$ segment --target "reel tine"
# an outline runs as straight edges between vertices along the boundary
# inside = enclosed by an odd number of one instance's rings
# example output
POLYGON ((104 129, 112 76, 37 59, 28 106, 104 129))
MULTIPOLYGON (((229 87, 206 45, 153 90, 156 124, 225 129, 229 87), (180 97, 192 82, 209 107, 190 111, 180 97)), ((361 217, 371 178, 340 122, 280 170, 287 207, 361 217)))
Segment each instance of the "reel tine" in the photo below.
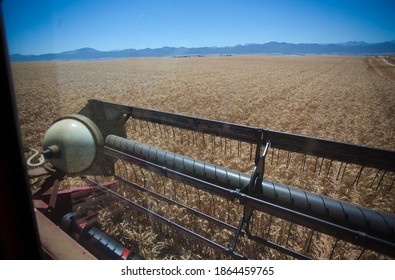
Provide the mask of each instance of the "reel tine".
POLYGON ((331 253, 329 259, 330 260, 332 260, 333 254, 334 256, 335 249, 338 243, 339 239, 337 238, 332 248, 331 253))
POLYGON ((194 146, 194 136, 193 131, 189 131, 189 141, 191 142, 188 144, 194 146))
POLYGON ((323 158, 322 158, 320 166, 318 173, 318 177, 320 175, 322 170, 323 164, 325 159, 323 158))
POLYGON ((119 173, 117 174, 123 174, 124 177, 128 177, 128 173, 126 168, 126 164, 121 160, 120 160, 116 162, 115 170, 119 173))
POLYGON ((148 170, 148 174, 149 173, 151 177, 151 180, 154 184, 154 178, 151 170, 148 170))
POLYGON ((364 168, 364 166, 361 166, 360 170, 359 171, 354 180, 353 185, 355 184, 355 186, 357 186, 359 182, 362 172, 364 168))
POLYGON ((314 169, 313 174, 316 175, 316 171, 318 163, 318 161, 319 157, 316 157, 316 159, 314 169))
POLYGON ((168 139, 166 126, 165 125, 161 125, 163 132, 164 137, 163 135, 163 137, 166 139, 168 139))
POLYGON ((286 167, 287 169, 289 166, 289 164, 291 160, 292 152, 290 151, 288 151, 288 153, 286 167))
POLYGON ((366 250, 366 248, 363 248, 361 251, 361 252, 358 257, 357 259, 360 260, 361 259, 363 255, 366 250))
POLYGON ((333 160, 330 160, 330 161, 327 173, 326 178, 328 178, 330 173, 330 170, 332 166, 333 160))
POLYGON ((344 163, 342 161, 338 171, 336 179, 338 182, 339 178, 341 171, 342 168, 344 163))
POLYGON ((212 154, 215 154, 215 136, 211 135, 212 149, 212 154))
POLYGON ((162 132, 161 129, 161 125, 159 124, 155 124, 155 125, 157 132, 156 134, 161 138, 163 138, 162 132))
POLYGON ((291 231, 293 224, 291 221, 290 223, 287 236, 286 242, 286 246, 288 246, 289 240, 291 233, 291 231))
POLYGON ((137 122, 139 123, 140 134, 141 133, 143 132, 142 123, 141 121, 137 122))
POLYGON ((182 131, 180 128, 177 128, 177 134, 179 137, 181 145, 185 144, 184 143, 182 131))
POLYGON ((214 194, 213 196, 211 193, 212 203, 212 211, 214 217, 215 215, 216 210, 215 203, 214 194))
POLYGON ((301 164, 300 171, 304 171, 306 163, 307 157, 307 155, 305 154, 303 154, 302 163, 301 164))
POLYGON ((186 199, 186 203, 189 204, 189 199, 188 192, 186 184, 182 183, 182 184, 184 187, 184 191, 186 199))
POLYGON ((267 228, 268 228, 266 236, 266 239, 269 239, 270 235, 272 221, 272 217, 274 216, 270 215, 269 222, 269 224, 267 228))
POLYGON ((132 119, 131 125, 133 130, 136 132, 137 132, 137 120, 136 119, 132 119))
POLYGON ((170 139, 169 133, 169 129, 167 125, 162 125, 164 132, 164 136, 165 134, 166 139, 170 139))
POLYGON ((175 127, 171 126, 173 138, 173 141, 176 141, 175 135, 174 128, 175 127))
POLYGON ((151 136, 151 132, 150 128, 149 123, 150 122, 146 121, 146 127, 147 125, 149 135, 151 136))
POLYGON ((226 222, 229 223, 230 219, 230 202, 231 201, 227 200, 227 215, 226 222))
POLYGON ((305 254, 307 254, 310 250, 313 238, 313 236, 315 232, 315 231, 316 230, 312 229, 309 235, 309 237, 306 242, 307 243, 307 247, 305 251, 305 254))
POLYGON ((278 166, 279 162, 279 156, 280 158, 279 152, 280 154, 280 149, 277 149, 277 157, 276 166, 278 166))
POLYGON ((341 181, 342 183, 346 170, 348 164, 346 163, 344 167, 343 173, 341 179, 340 183, 341 181))
POLYGON ((387 195, 391 190, 392 188, 395 183, 395 175, 394 178, 387 192, 387 195))
POLYGON ((374 183, 377 178, 379 173, 380 173, 381 170, 378 169, 376 173, 374 178, 373 179, 371 185, 370 183, 370 188, 372 188, 374 183))
POLYGON ((185 132, 187 140, 187 145, 190 145, 190 140, 189 131, 187 130, 185 130, 185 132))
POLYGON ((173 188, 173 198, 171 199, 176 200, 177 200, 177 188, 176 187, 173 179, 171 179, 172 184, 173 188))
POLYGON ((183 132, 185 136, 186 140, 185 141, 186 145, 191 145, 189 144, 190 142, 189 131, 187 130, 183 130, 183 132))
POLYGON ((134 180, 138 181, 137 180, 138 176, 137 175, 135 168, 134 170, 134 165, 129 165, 131 166, 135 177, 134 176, 134 180))
POLYGON ((198 197, 198 201, 199 209, 202 209, 201 204, 201 200, 200 189, 197 190, 198 197))
POLYGON ((387 171, 385 170, 380 179, 376 188, 376 192, 377 191, 380 185, 383 180, 384 176, 385 176, 387 171))
POLYGON ((147 178, 145 173, 140 166, 140 170, 143 175, 144 188, 147 188, 147 178))
POLYGON ((157 124, 156 123, 152 123, 152 128, 154 137, 157 137, 158 134, 157 129, 157 124))
POLYGON ((166 135, 166 133, 164 125, 159 125, 159 128, 161 132, 161 137, 163 138, 167 138, 166 135))
POLYGON ((155 123, 155 125, 156 135, 160 137, 160 138, 164 137, 162 135, 162 132, 160 128, 160 124, 155 123))
POLYGON ((161 174, 160 178, 162 183, 163 195, 166 196, 166 185, 164 179, 164 178, 161 174))
POLYGON ((196 144, 196 141, 195 136, 196 138, 195 133, 194 131, 190 132, 192 133, 192 138, 193 146, 197 145, 196 144))

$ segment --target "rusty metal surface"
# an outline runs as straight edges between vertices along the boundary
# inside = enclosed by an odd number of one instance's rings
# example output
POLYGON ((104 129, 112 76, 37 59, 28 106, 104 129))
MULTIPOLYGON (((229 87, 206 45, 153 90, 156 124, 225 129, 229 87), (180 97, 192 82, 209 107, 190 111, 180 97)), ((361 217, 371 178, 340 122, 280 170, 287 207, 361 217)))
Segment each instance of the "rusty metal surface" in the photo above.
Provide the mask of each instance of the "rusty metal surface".
POLYGON ((28 170, 28 174, 29 178, 33 178, 40 177, 46 175, 50 174, 49 173, 45 168, 41 167, 40 168, 36 168, 28 170))
POLYGON ((36 209, 35 214, 40 238, 43 249, 50 257, 54 259, 65 260, 95 260, 96 258, 89 252, 80 245, 64 232, 44 215, 44 214, 37 210, 36 209))

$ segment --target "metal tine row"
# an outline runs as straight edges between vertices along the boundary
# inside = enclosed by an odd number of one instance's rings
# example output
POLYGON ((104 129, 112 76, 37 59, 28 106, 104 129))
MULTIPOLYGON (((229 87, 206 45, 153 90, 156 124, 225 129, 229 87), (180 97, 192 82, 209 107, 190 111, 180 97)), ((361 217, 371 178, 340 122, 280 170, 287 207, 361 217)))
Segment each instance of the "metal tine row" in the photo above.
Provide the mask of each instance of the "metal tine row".
MULTIPOLYGON (((370 188, 374 188, 378 191, 383 182, 385 177, 390 176, 388 173, 395 173, 382 170, 369 171, 365 172, 366 168, 360 165, 358 171, 355 175, 355 165, 342 162, 335 162, 322 157, 309 156, 304 154, 295 153, 291 151, 287 151, 274 148, 270 148, 271 155, 267 157, 266 161, 273 165, 279 166, 280 162, 288 169, 292 164, 299 164, 299 172, 305 172, 308 167, 307 165, 313 161, 309 158, 315 158, 313 172, 314 177, 323 176, 328 179, 330 175, 336 177, 336 181, 340 183, 344 182, 346 177, 354 176, 352 182, 348 182, 348 186, 358 186, 362 180, 366 181, 366 177, 373 177, 368 174, 372 172, 376 172, 372 179, 370 179, 370 188)), ((200 133, 196 132, 139 120, 132 119, 131 124, 133 130, 139 133, 147 133, 151 136, 158 136, 172 140, 181 142, 182 145, 187 145, 200 146, 207 151, 207 147, 214 154, 218 149, 224 154, 234 155, 240 158, 245 156, 246 151, 249 155, 249 160, 252 161, 254 160, 256 145, 207 134, 200 133)), ((392 174, 393 178, 384 192, 388 193, 392 190, 395 183, 395 174, 392 174)))
MULTIPOLYGON (((155 192, 159 192, 175 201, 179 201, 198 209, 215 218, 221 218, 226 223, 231 224, 237 220, 238 215, 231 215, 232 210, 238 212, 230 201, 220 204, 217 198, 210 194, 204 194, 204 191, 198 190, 167 178, 165 179, 160 175, 154 174, 139 167, 131 165, 131 169, 124 162, 120 164, 123 167, 125 175, 135 177, 130 179, 136 179, 140 178, 145 187, 151 186, 155 192), (169 180, 170 184, 165 188, 165 180, 169 180), (211 211, 202 211, 205 205, 211 211), (159 182, 161 186, 154 184, 159 182)), ((262 212, 255 211, 258 215, 254 214, 251 223, 251 228, 260 236, 264 239, 273 241, 280 245, 308 256, 312 254, 312 244, 318 244, 323 243, 319 239, 322 234, 310 229, 292 223, 262 212), (279 227, 281 232, 278 232, 279 227)), ((331 259, 346 258, 343 247, 352 245, 343 245, 344 241, 334 239, 333 244, 329 252, 329 256, 320 256, 331 259)), ((353 258, 363 258, 365 253, 364 249, 360 247, 359 252, 355 253, 357 249, 353 249, 353 258)), ((194 232, 199 230, 197 223, 192 222, 194 232)), ((385 174, 376 174, 375 179, 377 179, 385 174)), ((357 174, 360 177, 362 173, 361 168, 357 174)), ((178 216, 176 216, 176 221, 181 222, 178 216)), ((199 219, 195 216, 190 219, 199 219)), ((327 166, 332 166, 328 162, 327 166)))
POLYGON ((384 185, 389 185, 386 191, 383 188, 383 193, 389 193, 394 185, 395 177, 395 173, 393 172, 388 172, 385 170, 375 169, 371 168, 367 168, 363 166, 354 165, 342 162, 340 162, 340 166, 338 169, 336 177, 336 181, 343 182, 347 173, 349 173, 352 177, 352 173, 356 174, 350 186, 358 186, 364 180, 364 186, 377 191, 379 190, 380 186, 384 185), (392 184, 384 184, 385 178, 391 179, 391 173, 392 173, 392 184), (359 170, 356 172, 354 171, 359 170), (370 178, 373 177, 373 179, 370 178))
MULTIPOLYGON (((311 245, 313 242, 313 235, 316 231, 298 225, 292 222, 286 221, 266 213, 258 212, 253 215, 250 225, 251 227, 251 233, 255 236, 259 236, 259 238, 276 244, 309 258, 311 254, 311 245)), ((282 258, 288 257, 286 253, 278 251, 282 254, 282 258)))
MULTIPOLYGON (((151 184, 153 193, 159 192, 155 186, 155 182, 168 180, 170 184, 164 194, 158 201, 158 203, 169 203, 183 207, 188 207, 190 213, 192 209, 196 210, 195 216, 191 213, 186 221, 177 215, 170 214, 176 223, 186 226, 198 233, 202 230, 201 225, 205 224, 206 229, 210 228, 209 232, 213 233, 216 237, 215 231, 221 235, 230 234, 230 237, 226 238, 227 241, 232 236, 232 232, 236 229, 236 225, 242 210, 235 210, 232 203, 228 200, 223 199, 211 194, 205 193, 204 191, 187 186, 184 183, 176 182, 170 179, 156 178, 157 177, 162 177, 151 172, 145 173, 139 168, 135 168, 138 175, 140 173, 145 174, 146 178, 142 179, 145 185, 144 188, 151 189, 151 184), (232 216, 235 211, 238 214, 232 216), (223 210, 227 208, 227 212, 223 210)), ((159 199, 156 195, 152 198, 159 199)), ((166 216, 169 214, 166 210, 166 216)), ((149 205, 146 201, 145 204, 149 205)))
MULTIPOLYGON (((370 186, 372 188, 374 184, 375 181, 379 181, 378 182, 376 186, 376 191, 378 190, 383 181, 385 177, 390 177, 389 173, 392 173, 385 170, 378 170, 370 186), (381 176, 380 174, 381 172, 381 176)), ((391 184, 389 184, 389 186, 387 190, 387 195, 391 191, 395 183, 395 172, 391 172, 393 173, 391 184)))
POLYGON ((254 160, 254 152, 256 148, 256 144, 251 144, 240 141, 213 135, 174 127, 135 119, 130 119, 131 130, 140 134, 146 134, 151 137, 159 137, 162 139, 166 139, 181 143, 183 145, 189 145, 196 146, 200 145, 203 149, 210 148, 212 153, 214 153, 218 150, 222 151, 223 154, 228 155, 234 155, 240 158, 246 153, 249 153, 249 157, 250 161, 254 160), (249 145, 249 148, 245 147, 249 145))
MULTIPOLYGON (((160 236, 166 236, 172 238, 171 236, 179 236, 175 240, 178 242, 185 242, 189 244, 188 248, 193 247, 201 243, 199 250, 207 248, 207 244, 215 244, 214 248, 220 248, 223 252, 228 253, 224 240, 228 240, 231 236, 233 229, 231 225, 229 231, 226 227, 230 227, 224 223, 207 223, 211 220, 209 216, 199 215, 188 215, 187 219, 182 215, 176 215, 182 213, 187 213, 182 208, 176 209, 172 207, 173 211, 171 212, 166 211, 165 213, 156 209, 150 210, 148 204, 141 203, 141 201, 137 201, 137 204, 141 205, 141 207, 146 208, 148 215, 141 213, 136 216, 140 216, 140 214, 145 217, 143 222, 143 227, 147 226, 150 228, 155 228, 156 233, 160 236), (211 238, 216 236, 211 236, 218 231, 218 229, 225 227, 220 234, 224 238, 216 240, 211 238), (167 223, 159 223, 154 219, 149 219, 154 216, 157 217, 161 217, 167 221, 167 223), (183 228, 188 230, 187 235, 183 235, 177 230, 183 228), (202 239, 195 240, 198 235, 202 239), (195 236, 195 238, 187 239, 192 236, 195 236)), ((118 197, 120 201, 124 202, 127 205, 131 204, 136 205, 134 201, 127 198, 123 199, 114 192, 111 193, 118 197)), ((243 257, 235 252, 232 255, 238 258, 243 257)), ((163 209, 162 204, 159 209, 163 209)), ((123 183, 121 180, 120 182, 121 186, 123 183)), ((112 206, 110 204, 107 208, 112 206)))
POLYGON ((315 158, 313 171, 312 172, 315 177, 320 176, 322 172, 324 167, 327 171, 325 176, 328 177, 330 173, 332 166, 333 161, 329 161, 329 167, 324 165, 328 165, 327 160, 328 159, 322 158, 309 156, 305 154, 302 154, 290 151, 283 150, 275 148, 271 148, 270 154, 267 158, 267 162, 271 165, 275 165, 276 167, 283 166, 287 169, 295 165, 299 165, 298 170, 300 172, 305 172, 309 163, 311 158, 315 158))
MULTIPOLYGON (((172 199, 176 201, 180 200, 180 203, 204 212, 215 219, 218 218, 228 225, 234 224, 234 230, 229 230, 223 229, 223 226, 219 227, 218 223, 207 223, 206 219, 202 219, 201 215, 189 215, 186 220, 179 215, 166 212, 165 216, 170 215, 174 222, 187 227, 197 233, 209 238, 213 237, 215 242, 223 243, 232 238, 232 232, 236 229, 237 219, 241 213, 241 209, 235 210, 230 201, 222 199, 210 194, 206 194, 202 191, 185 185, 167 178, 165 179, 160 175, 143 169, 138 166, 129 165, 122 161, 117 161, 117 172, 121 175, 130 177, 131 180, 136 181, 145 186, 143 187, 149 189, 157 193, 163 192, 164 196, 172 199), (167 184, 167 190, 162 186, 158 187, 156 183, 164 184, 167 179, 172 185, 167 184), (210 230, 202 232, 202 227, 210 230), (207 211, 203 206, 205 206, 211 210, 207 211), (232 217, 233 211, 238 213, 232 217)), ((132 199, 137 201, 149 209, 152 204, 145 198, 139 199, 134 195, 132 199)), ((167 227, 159 227, 160 234, 164 234, 167 229, 167 227)))
POLYGON ((335 253, 335 250, 337 245, 339 241, 338 237, 332 247, 330 257, 329 255, 329 260, 332 260, 335 253))
MULTIPOLYGON (((312 245, 316 246, 320 246, 325 243, 329 251, 321 250, 318 255, 313 256, 325 259, 356 259, 371 258, 372 254, 377 254, 362 247, 357 246, 342 240, 327 235, 314 230, 302 227, 292 222, 286 221, 269 214, 259 212, 258 214, 253 215, 251 227, 254 235, 260 235, 262 239, 274 241, 279 245, 283 245, 287 248, 298 251, 304 255, 313 257, 312 254, 317 254, 317 252, 313 253, 312 245), (284 234, 279 234, 279 227, 280 231, 284 234), (329 248, 328 244, 332 244, 329 248)), ((381 254, 376 257, 386 257, 381 254)))
POLYGON ((371 180, 369 186, 371 189, 375 184, 375 190, 377 191, 384 181, 385 177, 389 177, 390 181, 392 177, 392 181, 387 184, 388 188, 384 192, 389 193, 392 189, 395 183, 395 172, 389 172, 385 170, 374 169, 338 161, 331 160, 321 157, 309 156, 307 155, 275 148, 271 148, 270 153, 267 158, 266 162, 273 166, 285 166, 287 169, 294 164, 299 165, 298 172, 305 172, 308 168, 308 164, 313 164, 312 173, 316 177, 323 176, 327 179, 330 175, 334 176, 339 183, 345 182, 345 177, 354 176, 350 186, 358 186, 363 179, 365 180, 372 176, 371 173, 375 174, 371 180))
POLYGON ((232 219, 232 213, 236 213, 237 218, 239 217, 239 211, 241 214, 241 209, 235 210, 235 206, 234 203, 206 192, 202 190, 191 187, 181 182, 178 182, 168 178, 164 178, 163 176, 147 170, 139 166, 129 165, 122 161, 123 174, 119 174, 126 177, 127 180, 133 181, 141 185, 174 201, 185 203, 187 205, 191 205, 192 208, 200 209, 207 214, 220 219, 228 223, 236 224, 238 219, 232 219), (228 211, 224 211, 225 208, 228 211))
POLYGON ((371 251, 363 247, 358 246, 347 242, 343 240, 336 238, 331 247, 330 255, 329 256, 329 260, 344 259, 355 259, 359 260, 364 259, 364 255, 367 259, 374 257, 375 259, 386 258, 385 256, 371 251))
MULTIPOLYGON (((330 259, 363 259, 365 254, 367 258, 371 258, 374 253, 376 258, 385 257, 385 256, 379 254, 376 256, 377 253, 371 252, 368 254, 369 250, 365 248, 357 246, 340 239, 336 238, 330 237, 330 240, 333 240, 328 255, 322 255, 321 258, 330 259)), ((325 236, 326 235, 312 229, 307 229, 307 238, 300 240, 300 238, 304 236, 299 228, 302 227, 290 222, 287 223, 289 224, 285 240, 286 247, 294 249, 290 241, 294 236, 299 236, 299 241, 305 240, 301 253, 305 255, 312 255, 312 244, 323 244, 322 241, 319 241, 321 236, 325 236)), ((272 215, 270 220, 272 222, 272 215)))

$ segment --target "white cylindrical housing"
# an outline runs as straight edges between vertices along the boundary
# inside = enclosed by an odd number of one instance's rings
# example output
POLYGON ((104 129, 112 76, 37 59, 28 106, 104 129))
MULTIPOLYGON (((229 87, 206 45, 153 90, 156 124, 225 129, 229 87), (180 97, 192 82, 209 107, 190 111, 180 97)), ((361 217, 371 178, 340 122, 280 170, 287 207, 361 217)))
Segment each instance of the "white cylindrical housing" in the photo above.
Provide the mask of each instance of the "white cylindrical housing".
POLYGON ((59 148, 59 152, 54 156, 49 159, 50 163, 54 165, 57 168, 70 173, 75 173, 80 172, 88 168, 92 163, 95 157, 97 149, 95 135, 91 130, 92 122, 88 119, 82 116, 74 117, 76 116, 70 116, 59 120, 52 124, 45 134, 44 139, 44 149, 54 145, 59 148), (86 124, 86 120, 90 121, 89 126, 86 124))

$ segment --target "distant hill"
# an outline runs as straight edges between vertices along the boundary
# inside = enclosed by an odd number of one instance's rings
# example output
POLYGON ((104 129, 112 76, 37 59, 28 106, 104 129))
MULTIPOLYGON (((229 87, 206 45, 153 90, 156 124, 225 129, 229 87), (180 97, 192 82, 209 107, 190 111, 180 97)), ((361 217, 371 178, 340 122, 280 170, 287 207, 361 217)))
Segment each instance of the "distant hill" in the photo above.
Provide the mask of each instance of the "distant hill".
POLYGON ((303 43, 297 44, 281 42, 270 42, 263 44, 252 44, 238 45, 230 47, 199 47, 195 48, 175 47, 166 47, 151 49, 152 48, 140 49, 128 49, 113 51, 101 51, 91 48, 83 48, 71 51, 38 55, 30 55, 10 54, 11 61, 16 62, 42 61, 63 60, 90 60, 111 59, 124 58, 147 57, 174 57, 197 56, 222 55, 353 55, 382 55, 395 54, 395 40, 387 42, 373 44, 364 42, 350 42, 334 44, 327 44, 303 43))

